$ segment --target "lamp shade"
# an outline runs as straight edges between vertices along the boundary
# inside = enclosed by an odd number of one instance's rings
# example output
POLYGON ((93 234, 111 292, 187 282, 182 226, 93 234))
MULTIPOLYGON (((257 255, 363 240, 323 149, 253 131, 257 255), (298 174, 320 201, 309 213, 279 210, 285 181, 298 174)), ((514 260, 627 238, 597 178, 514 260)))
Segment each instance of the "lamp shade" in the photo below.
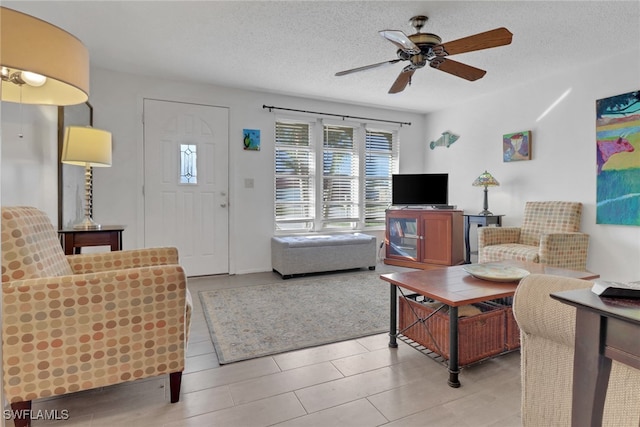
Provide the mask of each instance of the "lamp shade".
POLYGON ((112 137, 110 132, 89 127, 70 126, 65 129, 65 135, 61 159, 62 163, 82 166, 101 167, 110 167, 112 162, 112 137))
POLYGON ((0 63, 2 74, 1 100, 29 104, 58 105, 62 106, 79 104, 87 101, 89 92, 89 56, 87 48, 77 38, 60 28, 32 16, 0 6, 0 63), (35 76, 24 72, 37 73, 35 76), (46 78, 42 84, 42 77, 46 78))
POLYGON ((483 173, 477 178, 475 180, 472 184, 474 186, 483 186, 487 187, 492 186, 498 186, 500 185, 498 181, 487 171, 485 169, 485 172, 483 173))

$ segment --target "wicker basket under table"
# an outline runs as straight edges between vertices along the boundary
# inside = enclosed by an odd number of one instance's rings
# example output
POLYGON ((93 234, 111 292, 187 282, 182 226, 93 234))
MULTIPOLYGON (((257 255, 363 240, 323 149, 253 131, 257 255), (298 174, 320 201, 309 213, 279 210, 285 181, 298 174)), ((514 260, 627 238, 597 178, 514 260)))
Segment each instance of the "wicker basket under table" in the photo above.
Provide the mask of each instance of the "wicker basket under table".
POLYGON ((504 309, 505 317, 506 334, 505 339, 505 350, 510 351, 520 348, 520 330, 514 317, 512 308, 513 302, 513 297, 507 297, 489 301, 488 304, 495 304, 504 309))
MULTIPOLYGON (((464 366, 501 353, 505 351, 505 308, 495 304, 477 303, 473 305, 479 308, 483 313, 467 317, 459 317, 458 322, 458 358, 459 366, 464 366)), ((420 318, 425 318, 436 309, 430 304, 424 304, 415 300, 419 295, 415 294, 399 299, 398 322, 399 331, 406 337, 449 360, 449 314, 444 310, 440 310, 422 324, 420 322, 404 330, 408 326, 415 322, 416 318, 409 305, 413 308, 420 318)))
POLYGON ((513 314, 513 310, 511 306, 505 307, 506 333, 506 350, 512 350, 520 348, 520 330, 517 324, 513 314))

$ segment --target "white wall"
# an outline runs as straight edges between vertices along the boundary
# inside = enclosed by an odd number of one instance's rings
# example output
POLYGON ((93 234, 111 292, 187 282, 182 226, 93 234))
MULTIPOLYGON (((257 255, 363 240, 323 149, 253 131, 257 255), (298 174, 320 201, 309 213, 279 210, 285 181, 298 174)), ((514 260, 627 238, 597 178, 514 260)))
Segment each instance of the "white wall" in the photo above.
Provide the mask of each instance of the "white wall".
POLYGON ((449 149, 437 148, 424 154, 426 172, 450 172, 450 202, 467 211, 476 213, 482 210, 483 193, 481 187, 471 187, 472 181, 486 169, 501 183, 500 187, 489 188, 489 208, 493 213, 506 215, 503 219, 503 225, 519 225, 522 220, 524 204, 529 200, 567 200, 583 202, 582 230, 591 236, 587 268, 609 280, 640 280, 640 226, 596 225, 596 157, 595 134, 595 100, 640 89, 640 51, 633 51, 602 59, 590 66, 541 78, 532 84, 527 84, 469 102, 451 109, 428 115, 426 122, 427 135, 432 139, 445 129, 461 136, 449 149), (532 130, 532 160, 506 163, 502 159, 502 134, 532 130), (544 117, 538 120, 542 113, 569 89, 569 95, 544 117))
POLYGON ((57 160, 58 156, 57 123, 57 107, 28 105, 21 105, 16 103, 2 102, 2 123, 1 130, 2 134, 1 191, 1 205, 21 205, 36 206, 47 213, 55 226, 57 222, 58 209, 57 204, 57 160))
POLYGON ((399 136, 402 146, 400 164, 409 169, 420 170, 424 159, 413 154, 424 145, 424 115, 327 102, 192 83, 185 83, 120 73, 102 69, 91 69, 91 103, 94 108, 94 126, 113 133, 113 167, 94 170, 94 218, 101 224, 123 224, 127 226, 123 236, 124 249, 143 246, 142 147, 142 98, 151 98, 222 106, 230 108, 230 265, 230 272, 238 274, 271 270, 270 241, 274 229, 273 202, 273 148, 275 111, 271 113, 261 107, 265 105, 408 122, 414 125, 400 127, 399 136), (244 128, 261 129, 261 150, 248 152, 242 149, 242 132, 244 128), (254 188, 248 189, 243 185, 246 178, 254 179, 254 188))

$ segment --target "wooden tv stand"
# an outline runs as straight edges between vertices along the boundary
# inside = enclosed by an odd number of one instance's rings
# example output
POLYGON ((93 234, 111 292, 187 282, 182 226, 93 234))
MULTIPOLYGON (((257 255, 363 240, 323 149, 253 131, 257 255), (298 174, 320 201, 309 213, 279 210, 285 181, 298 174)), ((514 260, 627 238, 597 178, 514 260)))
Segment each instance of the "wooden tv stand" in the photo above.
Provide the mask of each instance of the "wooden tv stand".
POLYGON ((448 266, 462 264, 464 260, 463 233, 463 212, 459 210, 429 209, 420 209, 405 208, 401 209, 387 209, 386 214, 385 251, 384 264, 415 268, 427 269, 438 266, 448 266))

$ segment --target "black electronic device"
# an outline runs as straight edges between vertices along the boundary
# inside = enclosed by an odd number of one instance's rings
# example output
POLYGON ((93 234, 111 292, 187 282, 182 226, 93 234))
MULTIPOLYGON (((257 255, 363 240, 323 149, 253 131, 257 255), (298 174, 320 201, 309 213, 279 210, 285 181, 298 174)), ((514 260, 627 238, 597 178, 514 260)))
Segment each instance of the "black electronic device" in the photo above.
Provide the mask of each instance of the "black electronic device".
POLYGON ((600 280, 595 280, 591 291, 602 297, 621 298, 640 298, 640 282, 619 282, 600 280))
POLYGON ((435 207, 444 206, 448 206, 448 173, 435 173, 433 174, 396 174, 392 175, 392 205, 397 206, 431 206, 435 207))

